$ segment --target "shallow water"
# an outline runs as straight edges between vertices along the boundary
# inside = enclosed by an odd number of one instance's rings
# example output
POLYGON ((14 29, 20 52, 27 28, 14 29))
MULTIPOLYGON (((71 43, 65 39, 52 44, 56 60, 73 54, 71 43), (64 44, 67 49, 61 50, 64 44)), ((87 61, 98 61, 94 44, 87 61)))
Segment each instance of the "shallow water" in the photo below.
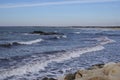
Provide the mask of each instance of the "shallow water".
POLYGON ((31 80, 35 79, 40 78, 40 79, 46 76, 49 77, 56 77, 70 72, 74 72, 78 69, 87 68, 92 65, 101 63, 114 62, 119 62, 120 60, 120 32, 119 30, 115 30, 92 28, 63 28, 43 27, 0 27, 0 80, 19 80, 23 79, 26 80, 31 80), (64 35, 49 35, 29 34, 34 31, 38 31, 53 32, 61 33, 64 35))

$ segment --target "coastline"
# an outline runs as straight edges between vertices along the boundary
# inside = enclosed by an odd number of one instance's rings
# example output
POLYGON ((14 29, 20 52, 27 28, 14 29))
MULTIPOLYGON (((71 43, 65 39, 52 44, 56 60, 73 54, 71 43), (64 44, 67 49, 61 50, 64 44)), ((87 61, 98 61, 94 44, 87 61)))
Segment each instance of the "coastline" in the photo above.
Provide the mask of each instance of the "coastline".
POLYGON ((111 63, 102 64, 98 64, 94 65, 87 69, 81 70, 76 71, 78 72, 66 74, 65 76, 60 77, 56 79, 52 78, 48 78, 46 77, 41 80, 120 80, 120 62, 117 63, 113 62, 109 62, 111 63))

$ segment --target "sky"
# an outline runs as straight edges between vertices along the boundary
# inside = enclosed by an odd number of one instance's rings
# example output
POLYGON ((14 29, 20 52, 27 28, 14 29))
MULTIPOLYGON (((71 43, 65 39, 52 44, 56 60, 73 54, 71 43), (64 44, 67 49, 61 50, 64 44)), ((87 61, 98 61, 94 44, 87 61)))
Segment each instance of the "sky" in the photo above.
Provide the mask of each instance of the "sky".
POLYGON ((120 0, 0 0, 0 26, 120 26, 120 0))

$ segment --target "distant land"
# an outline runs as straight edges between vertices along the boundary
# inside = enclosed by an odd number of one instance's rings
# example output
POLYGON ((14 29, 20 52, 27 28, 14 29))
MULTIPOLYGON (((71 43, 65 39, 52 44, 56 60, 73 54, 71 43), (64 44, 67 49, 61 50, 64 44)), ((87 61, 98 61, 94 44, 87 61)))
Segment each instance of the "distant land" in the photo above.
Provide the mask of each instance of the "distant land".
POLYGON ((64 27, 77 28, 109 28, 116 29, 120 29, 120 26, 0 26, 1 27, 64 27))
POLYGON ((70 26, 73 28, 120 28, 120 26, 70 26))

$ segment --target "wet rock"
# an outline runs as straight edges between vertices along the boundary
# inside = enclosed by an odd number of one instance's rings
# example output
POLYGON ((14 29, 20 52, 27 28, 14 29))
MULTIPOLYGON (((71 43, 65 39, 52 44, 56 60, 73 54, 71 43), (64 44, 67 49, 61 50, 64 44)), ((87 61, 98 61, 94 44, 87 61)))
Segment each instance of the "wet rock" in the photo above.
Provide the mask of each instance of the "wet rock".
POLYGON ((0 47, 4 47, 8 48, 12 46, 12 44, 8 43, 4 44, 0 44, 0 47))
POLYGON ((64 79, 65 80, 74 80, 75 78, 75 74, 67 74, 64 79))
POLYGON ((48 78, 46 77, 41 80, 48 80, 48 78))
POLYGON ((30 34, 34 34, 47 35, 62 35, 62 33, 52 32, 48 32, 38 31, 34 31, 30 34))
POLYGON ((86 71, 84 70, 80 70, 76 72, 75 75, 75 79, 80 78, 82 78, 84 76, 82 75, 86 73, 86 71))
POLYGON ((44 77, 46 78, 41 79, 44 80, 56 80, 58 79, 50 78, 44 77))
POLYGON ((61 70, 57 71, 62 74, 63 73, 65 73, 61 70))
POLYGON ((56 80, 58 79, 50 78, 47 80, 56 80))
POLYGON ((89 68, 87 69, 89 70, 102 68, 104 67, 104 64, 97 64, 93 65, 89 68))

